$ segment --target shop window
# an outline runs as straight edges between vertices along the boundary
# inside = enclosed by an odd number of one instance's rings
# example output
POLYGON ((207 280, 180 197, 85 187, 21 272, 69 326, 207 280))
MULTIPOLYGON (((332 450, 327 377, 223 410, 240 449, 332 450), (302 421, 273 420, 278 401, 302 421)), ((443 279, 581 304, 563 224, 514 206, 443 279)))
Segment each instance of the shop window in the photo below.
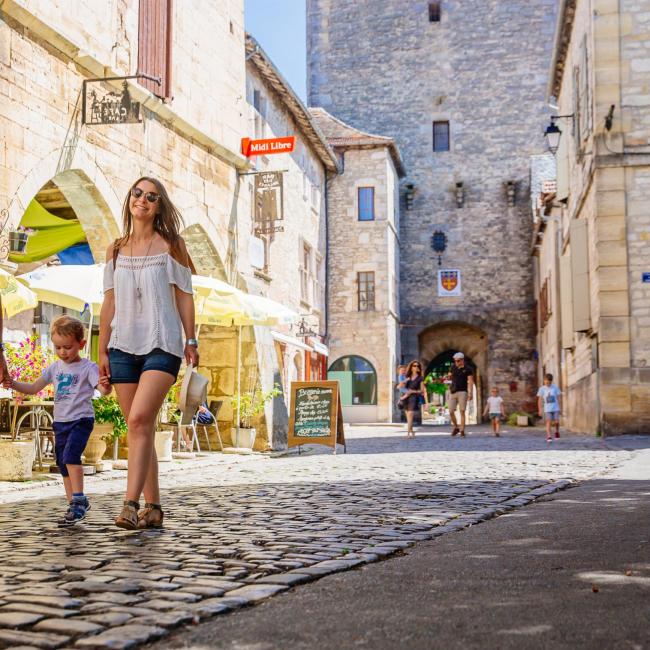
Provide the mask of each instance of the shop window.
POLYGON ((449 128, 449 121, 433 121, 433 151, 438 152, 449 151, 450 147, 449 128))
POLYGON ((375 219, 374 202, 374 187, 358 187, 358 221, 371 221, 375 219))
POLYGON ((357 272, 358 296, 358 311, 375 311, 375 276, 374 272, 357 272))
POLYGON ((138 72, 153 77, 159 78, 161 83, 144 79, 138 79, 140 84, 155 95, 163 99, 171 99, 172 39, 172 31, 173 13, 172 0, 139 0, 138 66, 138 72))
POLYGON ((342 406, 377 405, 377 376, 373 365, 364 358, 357 356, 348 356, 337 359, 330 367, 328 373, 328 379, 339 380, 342 406))

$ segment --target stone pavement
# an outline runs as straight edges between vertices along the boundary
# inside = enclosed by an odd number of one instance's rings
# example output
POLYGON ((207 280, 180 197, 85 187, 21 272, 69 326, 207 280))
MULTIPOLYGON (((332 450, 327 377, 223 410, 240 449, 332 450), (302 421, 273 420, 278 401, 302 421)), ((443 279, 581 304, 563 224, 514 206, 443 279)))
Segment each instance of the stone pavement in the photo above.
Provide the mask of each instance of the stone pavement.
POLYGON ((256 456, 207 462, 186 471, 165 472, 162 477, 166 525, 163 530, 130 533, 113 527, 112 519, 119 509, 124 479, 88 482, 93 507, 86 521, 73 529, 60 529, 55 525, 65 506, 58 490, 51 486, 21 493, 6 492, 0 509, 0 548, 6 559, 0 570, 0 643, 7 647, 129 647, 164 636, 170 629, 255 602, 303 582, 390 556, 413 544, 477 523, 569 485, 571 481, 602 475, 631 457, 632 452, 588 436, 567 436, 547 446, 540 431, 518 430, 495 440, 480 429, 466 439, 451 438, 434 428, 409 441, 398 428, 380 426, 350 428, 347 454, 332 455, 327 449, 313 447, 308 453, 277 458, 256 456))

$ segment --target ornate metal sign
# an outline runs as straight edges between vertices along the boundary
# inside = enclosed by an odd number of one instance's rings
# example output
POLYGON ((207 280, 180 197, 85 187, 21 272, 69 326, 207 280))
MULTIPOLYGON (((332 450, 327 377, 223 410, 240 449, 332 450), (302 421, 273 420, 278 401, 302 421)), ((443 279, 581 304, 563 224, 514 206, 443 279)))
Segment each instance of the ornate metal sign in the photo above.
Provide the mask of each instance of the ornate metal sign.
POLYGON ((284 225, 276 225, 278 221, 283 221, 283 173, 278 171, 256 173, 255 179, 254 232, 256 236, 284 231, 284 225))
POLYGON ((122 77, 113 77, 83 80, 82 93, 82 123, 86 125, 117 124, 125 124, 142 122, 140 115, 140 103, 132 100, 127 81, 128 79, 145 78, 160 83, 160 79, 141 74, 122 77), (121 92, 107 89, 106 83, 111 81, 123 81, 121 92))

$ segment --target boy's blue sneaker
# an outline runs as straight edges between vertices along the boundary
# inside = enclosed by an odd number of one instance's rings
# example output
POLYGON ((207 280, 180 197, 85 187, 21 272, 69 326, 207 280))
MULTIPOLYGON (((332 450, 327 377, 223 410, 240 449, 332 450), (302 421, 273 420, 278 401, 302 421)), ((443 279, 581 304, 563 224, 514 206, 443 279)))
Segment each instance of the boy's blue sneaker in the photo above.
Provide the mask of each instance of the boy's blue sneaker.
POLYGON ((81 500, 77 500, 73 498, 73 500, 70 504, 66 513, 60 523, 61 526, 71 526, 84 519, 89 509, 90 511, 90 501, 85 497, 81 500))

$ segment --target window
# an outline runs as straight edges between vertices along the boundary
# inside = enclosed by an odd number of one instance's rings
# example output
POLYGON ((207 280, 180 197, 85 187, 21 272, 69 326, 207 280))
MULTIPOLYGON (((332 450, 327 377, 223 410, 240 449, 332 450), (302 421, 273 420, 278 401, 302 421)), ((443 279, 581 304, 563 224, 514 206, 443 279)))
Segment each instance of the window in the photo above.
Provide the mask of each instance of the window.
POLYGON ((300 271, 300 277, 301 301, 310 306, 312 302, 313 280, 312 249, 308 244, 304 243, 302 245, 302 251, 300 271))
POLYGON ((172 19, 173 15, 172 0, 139 0, 138 66, 138 72, 161 79, 161 84, 145 79, 139 79, 140 84, 155 95, 163 99, 172 99, 171 89, 172 19))
POLYGON ((433 151, 438 152, 445 151, 449 151, 449 121, 433 121, 433 151))
POLYGON ((358 221, 371 221, 375 219, 374 206, 374 187, 360 187, 358 190, 358 221))
POLYGON ((357 272, 358 294, 358 311, 375 311, 375 281, 374 272, 357 272))
POLYGON ((336 360, 330 367, 328 373, 328 379, 339 380, 342 405, 346 406, 357 405, 375 405, 377 401, 377 376, 373 365, 364 358, 356 356, 347 356, 336 360))
POLYGON ((254 139, 263 139, 265 136, 266 128, 265 130, 267 114, 267 100, 262 94, 260 90, 253 90, 253 97, 254 119, 254 139))
POLYGON ((429 2, 429 22, 440 22, 440 2, 429 2))

